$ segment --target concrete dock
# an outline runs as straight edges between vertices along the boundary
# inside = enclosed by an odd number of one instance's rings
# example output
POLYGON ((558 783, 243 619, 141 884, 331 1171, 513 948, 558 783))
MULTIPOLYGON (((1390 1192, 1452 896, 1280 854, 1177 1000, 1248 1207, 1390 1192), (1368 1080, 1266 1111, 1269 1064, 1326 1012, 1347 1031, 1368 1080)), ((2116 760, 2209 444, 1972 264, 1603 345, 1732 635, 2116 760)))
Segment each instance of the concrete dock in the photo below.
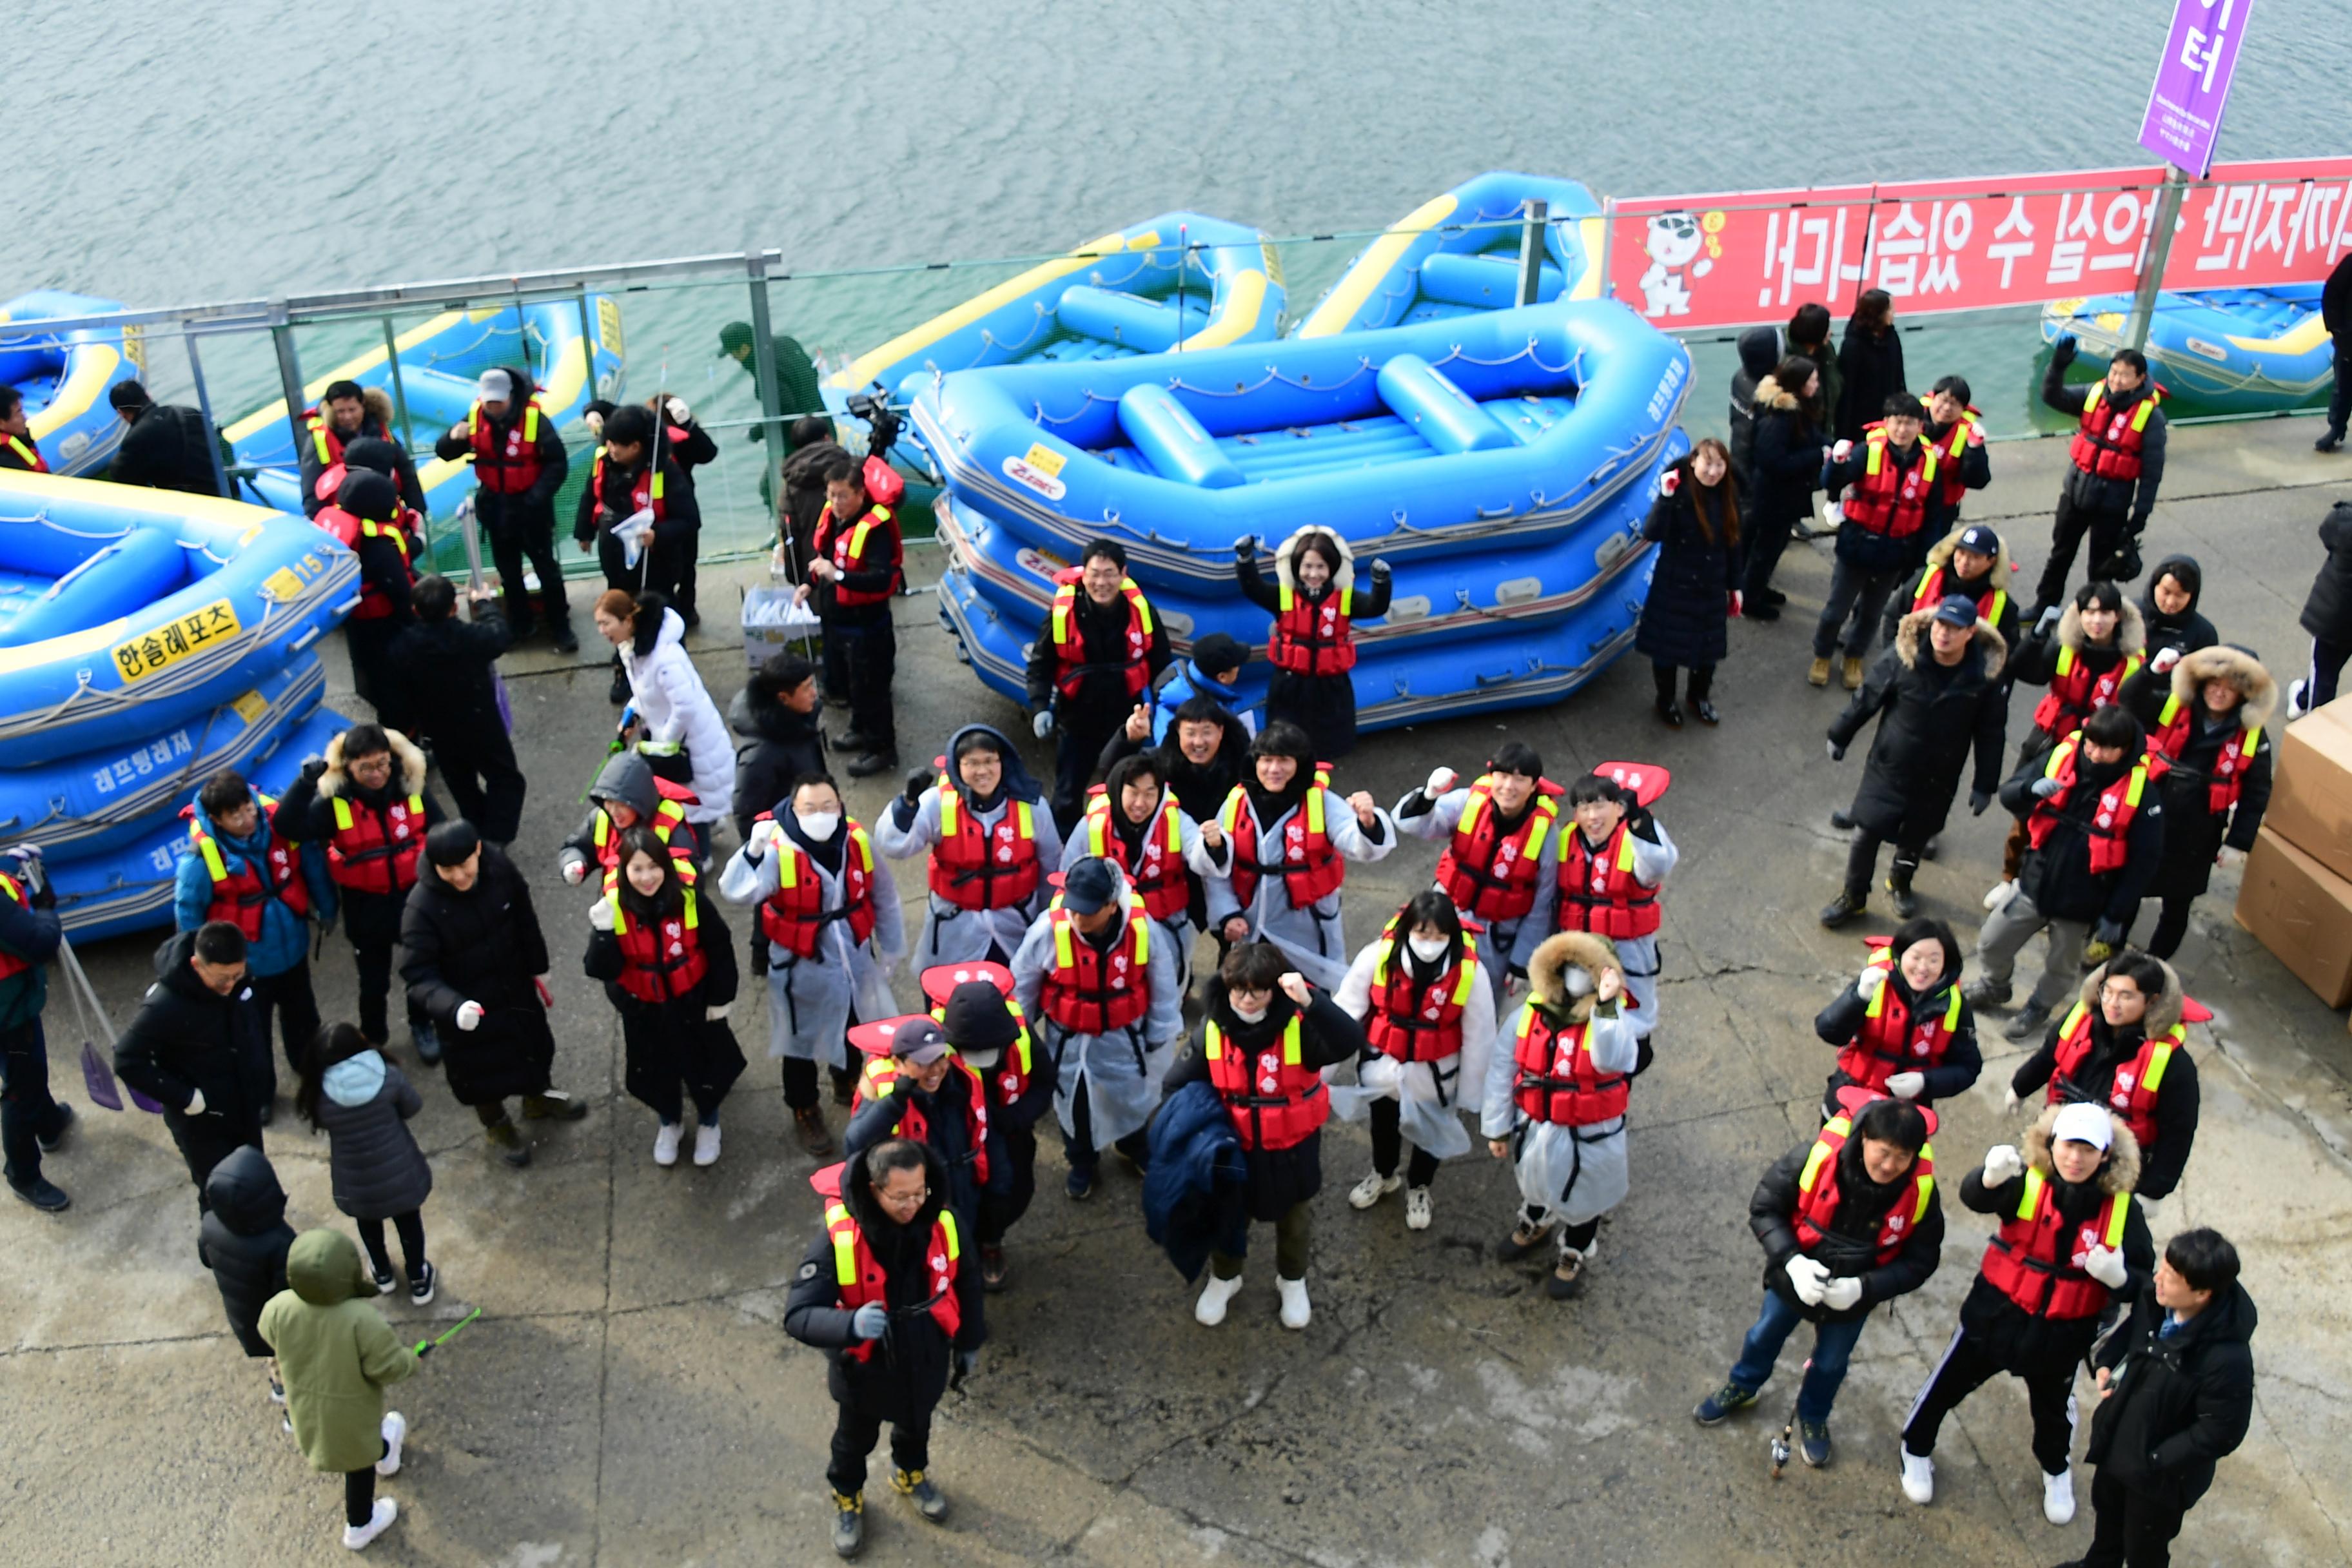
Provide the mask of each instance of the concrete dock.
MULTIPOLYGON (((1478 1154, 1439 1174, 1433 1228, 1408 1233, 1400 1199, 1357 1214, 1343 1193, 1369 1166, 1363 1130, 1333 1124, 1317 1208, 1310 1328, 1282 1331, 1264 1255, 1222 1329, 1195 1325, 1190 1290, 1143 1236, 1135 1180, 1114 1161, 1090 1203, 1066 1202, 1051 1138, 978 1375, 940 1410, 931 1467, 956 1510, 943 1529, 869 1482, 867 1562, 1297 1564, 2044 1564, 2080 1555, 2090 1540, 2087 1472, 2073 1526, 2044 1523, 2021 1387, 1990 1384, 1947 1426, 1933 1506, 1913 1508, 1895 1486, 1895 1434, 1952 1329, 1990 1226, 1958 1205, 1958 1176, 2022 1125, 2000 1109, 2019 1050, 1989 1026, 1982 1081, 1942 1110, 1948 1239, 1940 1273, 1869 1325, 1835 1414, 1835 1466, 1769 1479, 1766 1443, 1788 1415, 1803 1335, 1757 1408, 1712 1431, 1691 1423, 1756 1311, 1760 1265, 1746 1207, 1762 1168, 1811 1131, 1831 1054, 1811 1027, 1887 916, 1829 933, 1813 918, 1838 884, 1845 844, 1827 820, 1861 778, 1863 748, 1832 765, 1821 741, 1844 694, 1805 687, 1806 636, 1828 583, 1827 544, 1791 547, 1781 623, 1737 625, 1717 691, 1722 727, 1663 728, 1643 662, 1630 657, 1562 705, 1370 737, 1337 781, 1391 803, 1442 761, 1469 774, 1506 735, 1534 743, 1561 779, 1611 756, 1654 759, 1676 774, 1659 812, 1685 852, 1667 893, 1659 1060, 1633 1098, 1632 1197, 1611 1216, 1582 1300, 1549 1301, 1534 1268, 1494 1261, 1516 1198, 1506 1169, 1478 1154)), ((396 1331, 415 1339, 481 1307, 484 1317, 396 1393, 411 1426, 397 1524, 367 1554, 387 1563, 555 1566, 831 1562, 823 1468, 833 1416, 819 1356, 782 1333, 782 1291, 819 1220, 765 1044, 764 991, 749 984, 733 1018, 752 1063, 726 1107, 724 1158, 709 1171, 652 1164, 653 1115, 623 1094, 617 1020, 579 966, 588 900, 553 869, 612 724, 603 663, 556 660, 541 638, 508 662, 530 799, 518 845, 554 953, 559 1083, 593 1102, 584 1122, 537 1132, 535 1164, 510 1171, 399 1036, 394 1046, 427 1102, 415 1125, 437 1178, 424 1215, 444 1285, 429 1309, 386 1303, 396 1331)), ((62 1217, 0 1205, 0 1561, 15 1564, 293 1563, 340 1554, 341 1488, 307 1469, 233 1339, 195 1249, 194 1196, 159 1118, 92 1110, 75 1079, 72 1008, 52 990, 51 1075, 82 1118, 46 1171, 75 1198, 62 1217)), ((2195 1156, 2156 1234, 2214 1224, 2237 1241, 2261 1314, 2255 1422, 2175 1547, 2179 1563, 2327 1564, 2352 1561, 2352 1478, 2341 1436, 2352 1380, 2352 1036, 2231 918, 2237 873, 2220 872, 2176 962, 2217 1020, 2193 1034, 2205 1105, 2195 1156)), ((2185 549, 2205 566, 2204 613, 2288 680, 2305 659, 2296 617, 2319 556, 2315 523, 2352 486, 2352 458, 2312 453, 2313 419, 2176 429, 2145 558, 2185 549)), ((998 722, 1039 756, 1012 705, 978 686, 921 591, 899 602, 899 727, 911 764, 964 721, 998 722)), ((1996 445, 1993 485, 1968 505, 2009 537, 2030 592, 2066 456, 2059 440, 1996 445)), ((1960 811, 1917 888, 1969 946, 2006 822, 1960 811)), ((299 1227, 335 1224, 325 1153, 282 1098, 267 1142, 299 1227)), ((1349 871, 1349 932, 1359 942, 1429 875, 1436 847, 1411 840, 1385 864, 1349 871)), ((697 658, 722 707, 745 673, 730 625, 741 572, 709 571, 697 658)), ((83 958, 120 1027, 151 977, 147 938, 94 945, 83 958)), ((326 1016, 351 1016, 354 971, 339 936, 318 968, 326 1016)), ((850 789, 853 812, 873 822, 898 780, 850 789)), ((937 552, 916 548, 909 571, 935 580, 937 552)), ((348 713, 348 660, 329 652, 348 713)))

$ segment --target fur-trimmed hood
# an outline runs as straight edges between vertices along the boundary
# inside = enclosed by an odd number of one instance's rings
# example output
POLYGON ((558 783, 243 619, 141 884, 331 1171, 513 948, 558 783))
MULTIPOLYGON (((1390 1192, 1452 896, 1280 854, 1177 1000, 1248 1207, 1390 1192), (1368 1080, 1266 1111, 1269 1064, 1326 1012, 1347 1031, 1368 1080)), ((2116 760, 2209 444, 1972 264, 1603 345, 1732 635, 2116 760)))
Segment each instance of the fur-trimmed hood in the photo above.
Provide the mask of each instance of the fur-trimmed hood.
POLYGON ((1767 374, 1758 384, 1753 399, 1754 404, 1760 408, 1789 412, 1799 409, 1799 397, 1795 392, 1782 388, 1775 376, 1767 374))
MULTIPOLYGON (((2160 959, 2156 961, 2165 974, 2163 994, 2150 999, 2140 1026, 2150 1037, 2165 1034, 2181 1020, 2185 994, 2178 972, 2168 963, 2160 959)), ((2099 996, 2110 964, 2103 963, 2086 973, 2078 991, 2079 1000, 2095 1015, 2099 1007, 2099 996)))
POLYGON ((1353 580, 1353 552, 1346 539, 1336 531, 1318 525, 1308 525, 1296 531, 1283 541, 1273 554, 1278 581, 1283 587, 1296 590, 1295 560, 1301 544, 1310 535, 1319 534, 1334 542, 1341 558, 1331 578, 1331 591, 1344 592, 1351 588, 1353 580))
MULTIPOLYGON (((398 731, 387 730, 385 733, 397 765, 393 792, 401 795, 420 795, 425 791, 428 769, 423 752, 398 731)), ((326 798, 343 794, 351 783, 343 766, 344 735, 339 734, 328 745, 323 755, 328 765, 318 784, 318 793, 326 798)))
MULTIPOLYGON (((2110 1195, 2136 1191, 2140 1170, 2142 1151, 2127 1125, 2109 1112, 2112 1141, 2108 1156, 2095 1178, 2101 1193, 2110 1195)), ((2062 1106, 2046 1105, 2020 1141, 2019 1150, 2028 1166, 2042 1172, 2046 1180, 2056 1176, 2051 1148, 2053 1129, 2062 1106)))
MULTIPOLYGON (((1936 612, 1932 608, 1911 611, 1899 619, 1894 647, 1897 659, 1907 668, 1916 668, 1921 652, 1921 645, 1936 612)), ((1979 616, 1971 639, 1984 659, 1984 678, 1989 681, 1998 679, 2005 665, 2008 649, 2004 640, 1991 623, 1979 616)))
MULTIPOLYGON (((2120 609, 2116 645, 2126 656, 2144 653, 2146 646, 2146 622, 2138 607, 2126 598, 2120 609)), ((2081 650, 2089 646, 2083 629, 2079 607, 2070 599, 2064 608, 2055 631, 2056 639, 2061 647, 2081 650)))
POLYGON ((2269 725, 2278 708, 2278 693, 2274 679, 2255 658, 2241 648, 2223 645, 2185 654, 2171 670, 2171 693, 2184 704, 2194 705, 2200 702, 2201 688, 2207 680, 2222 679, 2235 688, 2243 699, 2237 710, 2242 729, 2269 725))
POLYGON ((1564 971, 1571 965, 1584 969, 1597 980, 1601 969, 1622 969, 1612 943, 1590 932, 1559 932, 1541 942, 1528 960, 1530 997, 1576 1023, 1589 1018, 1596 1000, 1592 992, 1570 1000, 1567 994, 1564 971))
MULTIPOLYGON (((1925 564, 1929 568, 1948 568, 1962 535, 1973 527, 1987 525, 1965 523, 1956 527, 1929 549, 1925 564)), ((1992 529, 1999 545, 1989 578, 1994 587, 2008 589, 2014 571, 2014 564, 2007 547, 2005 538, 1992 529)))
POLYGON ((382 386, 367 386, 362 389, 362 399, 367 418, 373 421, 378 429, 388 436, 396 428, 394 405, 389 392, 382 386))

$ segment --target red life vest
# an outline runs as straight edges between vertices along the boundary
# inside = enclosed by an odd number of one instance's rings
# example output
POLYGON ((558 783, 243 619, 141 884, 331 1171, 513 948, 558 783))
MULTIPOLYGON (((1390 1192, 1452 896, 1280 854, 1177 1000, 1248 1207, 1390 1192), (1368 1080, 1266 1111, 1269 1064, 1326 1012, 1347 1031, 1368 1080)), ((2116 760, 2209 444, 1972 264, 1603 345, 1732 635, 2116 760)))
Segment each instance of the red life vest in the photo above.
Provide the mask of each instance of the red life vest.
POLYGON ((2074 727, 2098 709, 2115 703, 2124 681, 2139 669, 2143 659, 2136 653, 2120 658, 2104 673, 2094 673, 2072 646, 2063 647, 2055 660, 2053 677, 2043 698, 2037 704, 2032 720, 2035 728, 2053 736, 2074 727))
POLYGON ((1287 582, 1279 587, 1278 607, 1269 637, 1268 658, 1275 668, 1299 675, 1318 677, 1344 674, 1354 668, 1358 658, 1351 634, 1352 588, 1329 590, 1319 601, 1310 601, 1287 582))
POLYGON ((814 536, 814 553, 830 560, 836 572, 844 574, 873 568, 863 561, 871 536, 878 528, 887 531, 890 548, 890 583, 882 591, 854 590, 836 581, 831 590, 837 607, 855 608, 887 603, 893 597, 900 583, 903 565, 903 541, 890 508, 875 502, 858 516, 851 528, 839 529, 829 506, 821 512, 814 536))
MULTIPOLYGON (((412 560, 412 542, 406 531, 396 523, 381 523, 364 520, 331 502, 313 517, 314 523, 356 553, 362 538, 389 538, 398 549, 412 588, 416 575, 412 560)), ((394 614, 394 606, 380 584, 362 581, 361 602, 352 613, 352 620, 384 619, 394 614)))
MULTIPOLYGON (((304 410, 306 427, 310 435, 315 455, 322 469, 332 468, 342 463, 347 438, 334 427, 331 417, 323 408, 313 407, 304 410)), ((362 434, 365 433, 363 421, 362 434)))
POLYGON ((1869 532, 1895 539, 1910 537, 1924 526, 1927 505, 1938 491, 1937 449, 1923 441, 1916 444, 1918 456, 1908 467, 1897 465, 1888 454, 1889 439, 1881 421, 1866 426, 1864 474, 1846 486, 1841 504, 1843 518, 1869 532))
POLYGON ((2103 381, 2088 388, 2078 430, 2070 446, 2070 456, 2076 468, 2102 479, 2127 481, 2138 479, 2142 470, 2145 432, 2152 413, 2162 399, 2161 390, 2151 384, 2145 385, 2143 394, 2127 412, 2103 407, 2106 390, 2103 381))
POLYGON ((692 887, 681 887, 682 909, 653 924, 631 921, 615 885, 604 895, 613 918, 612 932, 619 943, 625 967, 614 984, 634 999, 653 1005, 688 996, 705 977, 709 963, 699 938, 698 898, 692 887))
POLYGON ((258 872, 251 857, 244 856, 241 868, 231 874, 219 844, 195 819, 194 805, 183 807, 179 816, 189 824, 189 841, 204 863, 212 883, 212 896, 205 920, 235 922, 248 942, 260 939, 268 901, 278 898, 299 919, 307 919, 310 906, 308 888, 299 872, 299 848, 277 836, 274 826, 275 798, 257 791, 254 796, 267 844, 258 872))
MULTIPOLYGON (((1839 1208, 1838 1156, 1853 1132, 1853 1117, 1843 1113, 1823 1125, 1801 1171, 1793 1227, 1801 1251, 1811 1257, 1829 1235, 1839 1208)), ((1895 1202, 1882 1219, 1874 1257, 1874 1268, 1891 1265, 1928 1209, 1934 1186, 1932 1144, 1923 1144, 1915 1159, 1909 1177, 1916 1195, 1911 1203, 1895 1202)))
MULTIPOLYGON (((26 958, 0 946, 0 981, 4 981, 34 967, 26 958)), ((23 908, 31 908, 29 900, 15 878, 0 872, 0 897, 23 908)))
POLYGON ((36 473, 47 473, 50 471, 35 441, 29 436, 0 435, 0 446, 16 455, 25 469, 36 473))
POLYGON ((522 412, 501 436, 478 400, 467 416, 467 438, 480 488, 494 494, 520 494, 532 488, 543 468, 537 448, 543 410, 535 395, 527 401, 522 412))
POLYGON ((1548 779, 1539 780, 1518 825, 1507 833, 1500 829, 1492 800, 1494 774, 1476 779, 1435 872, 1435 883, 1463 913, 1488 922, 1506 922, 1525 917, 1534 907, 1535 886, 1549 837, 1558 830, 1559 786, 1548 779))
MULTIPOLYGON (((2108 784, 2100 795, 2089 830, 2089 868, 2095 877, 2120 869, 2128 858, 2127 835, 2150 778, 2160 778, 2167 768, 2162 759, 2143 753, 2128 769, 2108 784)), ((2060 780, 2062 786, 2056 793, 2036 802, 2028 820, 2029 844, 2039 850, 2056 826, 2061 811, 2073 795, 2082 735, 2077 730, 2053 750, 2045 765, 2043 777, 2060 780)))
MULTIPOLYGON (((2245 773, 2262 743, 2261 726, 2239 726, 2224 742, 2209 773, 2208 811, 2214 816, 2222 816, 2235 805, 2243 789, 2245 773)), ((2197 721, 2196 702, 2184 702, 2178 694, 2168 694, 2148 739, 2150 752, 2177 763, 2197 721)))
MULTIPOLYGON (((952 1049, 947 1059, 950 1071, 963 1075, 969 1089, 965 1106, 965 1122, 975 1181, 984 1184, 990 1173, 986 1144, 987 1113, 985 1090, 980 1075, 952 1049)), ((856 1105, 893 1094, 905 1070, 895 1057, 878 1056, 869 1058, 861 1074, 853 1100, 853 1117, 856 1105)), ((929 1143, 928 1117, 910 1096, 902 1101, 897 1134, 919 1143, 929 1143)))
POLYGON ((338 887, 385 896, 404 894, 416 882, 416 862, 426 833, 425 808, 422 794, 394 797, 388 805, 380 809, 339 795, 331 798, 335 827, 325 845, 330 876, 338 887))
MULTIPOLYGON (((1966 488, 1962 466, 1970 434, 1981 426, 1981 413, 1975 405, 1967 405, 1948 428, 1930 444, 1937 455, 1943 501, 1956 510, 1965 499, 1966 488)), ((1922 441, 1929 439, 1923 429, 1922 441)))
POLYGON ((1513 1101, 1530 1120, 1580 1128, 1622 1118, 1630 1099, 1630 1079, 1622 1074, 1603 1075, 1594 1063, 1588 1046, 1589 1022, 1556 1028, 1538 1007, 1523 1008, 1513 1049, 1518 1071, 1513 1101))
POLYGON ((1041 875, 1033 803, 1016 798, 1007 802, 994 826, 983 828, 943 773, 937 785, 940 802, 940 838, 929 855, 929 881, 930 891, 960 910, 977 911, 1018 907, 1034 897, 1041 875))
POLYGON ((1294 1147, 1316 1133, 1329 1115, 1329 1101, 1321 1072, 1302 1063, 1300 1018, 1295 1012, 1285 1025, 1279 1041, 1252 1052, 1232 1045, 1213 1019, 1204 1026, 1203 1047, 1211 1083, 1225 1104, 1244 1149, 1277 1151, 1294 1147))
POLYGON ((1888 1079, 1898 1072, 1925 1070, 1940 1065, 1948 1049, 1963 1006, 1959 987, 1948 984, 1948 998, 1944 1010, 1915 1019, 1905 1004, 1894 993, 1891 942, 1873 941, 1868 963, 1888 976, 1872 998, 1856 1036, 1837 1055, 1836 1067, 1856 1084, 1885 1094, 1888 1079))
POLYGON ((1102 1035, 1132 1028, 1144 1017, 1150 1004, 1149 958, 1150 922, 1132 902, 1127 910, 1126 931, 1117 946, 1106 952, 1076 931, 1068 910, 1057 904, 1047 912, 1053 934, 1053 967, 1045 976, 1039 1004, 1045 1016, 1068 1034, 1102 1035))
POLYGON ((1620 941, 1655 933, 1661 923, 1657 889, 1641 883, 1635 876, 1633 837, 1629 824, 1621 821, 1610 844, 1597 855, 1587 849, 1581 834, 1571 824, 1559 832, 1560 861, 1558 872, 1558 915, 1556 929, 1562 931, 1581 931, 1620 941))
POLYGON ((1124 839, 1111 822, 1112 805, 1104 784, 1092 786, 1081 826, 1087 855, 1108 858, 1119 865, 1134 892, 1141 898, 1146 912, 1154 920, 1168 921, 1186 913, 1190 904, 1191 880, 1182 855, 1181 826, 1171 796, 1164 788, 1157 812, 1141 835, 1134 864, 1128 861, 1124 839))
MULTIPOLYGON (((1088 663, 1076 614, 1082 570, 1072 566, 1054 574, 1055 588, 1049 614, 1048 631, 1057 664, 1055 689, 1065 700, 1076 700, 1088 674, 1102 667, 1088 663)), ((1155 626, 1153 613, 1145 596, 1130 577, 1123 577, 1118 590, 1127 600, 1128 613, 1121 675, 1129 700, 1139 698, 1150 681, 1149 659, 1155 626)))
POLYGON ((1479 964, 1476 936, 1465 931, 1455 965, 1424 984, 1414 975, 1412 964, 1396 956, 1404 941, 1402 912, 1391 920, 1381 939, 1370 991, 1371 1013, 1365 1022, 1368 1040, 1374 1048, 1400 1062, 1433 1062, 1458 1054, 1462 1047, 1462 1021, 1479 964))
MULTIPOLYGON (((832 1178, 824 1218, 834 1253, 838 1308, 851 1311, 869 1303, 887 1306, 887 1276, 838 1193, 844 1168, 835 1166, 814 1180, 823 1193, 826 1177, 832 1178)), ((935 1219, 925 1258, 932 1292, 923 1307, 951 1342, 961 1328, 961 1309, 954 1289, 960 1265, 960 1236, 953 1212, 943 1205, 935 1219)), ((863 1364, 871 1359, 880 1340, 860 1342, 839 1351, 845 1360, 863 1364)))
POLYGON ((2104 1310, 2109 1297, 2108 1288, 2084 1272, 2085 1256, 2092 1247, 2121 1247, 2130 1200, 2127 1193, 2109 1195, 2093 1218, 2071 1227, 2060 1215, 2054 1195, 2039 1167, 2029 1167, 2024 1173, 2021 1200, 2014 1213, 2005 1217, 1990 1242, 1981 1265, 1981 1275, 2029 1315, 2061 1321, 2077 1321, 2095 1317, 2104 1310))
POLYGON ((1260 827, 1244 785, 1234 785, 1219 815, 1223 832, 1233 841, 1230 882, 1233 892, 1244 910, 1253 905, 1261 876, 1269 870, 1282 876, 1293 909, 1307 909, 1339 889, 1345 879, 1345 862, 1331 843, 1326 828, 1326 788, 1318 782, 1310 784, 1302 802, 1285 816, 1279 864, 1265 865, 1258 855, 1260 827))
MULTIPOLYGON (((642 820, 668 848, 674 858, 691 859, 694 844, 690 829, 682 840, 673 838, 686 824, 686 808, 699 804, 699 795, 688 785, 655 776, 657 804, 650 821, 642 820)), ((619 840, 623 830, 614 826, 607 805, 599 802, 591 831, 591 845, 599 866, 609 874, 620 866, 619 840)))
POLYGON ((656 523, 667 520, 666 477, 656 456, 650 452, 632 479, 625 507, 606 494, 607 448, 600 445, 594 452, 589 482, 598 506, 609 510, 624 520, 649 508, 656 523))
MULTIPOLYGON (((2160 1087, 2173 1054, 2185 1048, 2185 1027, 2178 1022, 2163 1035, 2147 1038, 2129 1062, 2116 1066, 2105 1102, 2112 1113, 2125 1121, 2144 1149, 2152 1146, 2158 1131, 2156 1113, 2160 1087)), ((2047 1103, 2056 1105, 2067 1102, 2061 1080, 2071 1084, 2094 1047, 2092 1010, 2079 1000, 2063 1023, 2055 1051, 2055 1062, 2046 1095, 2047 1103)))
MULTIPOLYGON (((825 924, 835 919, 847 921, 853 945, 863 945, 872 937, 877 922, 871 889, 875 864, 869 837, 861 826, 845 818, 842 830, 847 835, 841 874, 842 907, 834 912, 824 910, 822 874, 804 849, 793 841, 780 838, 772 850, 778 857, 779 887, 759 908, 760 928, 768 940, 805 960, 815 958, 825 924)), ((754 834, 759 823, 773 821, 772 813, 761 812, 754 818, 754 834)))
MULTIPOLYGON (((1948 564, 1927 566, 1916 589, 1910 606, 1913 612, 1934 609, 1948 593, 1965 591, 1956 574, 1950 578, 1953 586, 1947 588, 1946 584, 1949 569, 1948 564)), ((1979 616, 1997 627, 2008 602, 2007 591, 1996 584, 1989 574, 1986 590, 1975 596, 1979 616)))

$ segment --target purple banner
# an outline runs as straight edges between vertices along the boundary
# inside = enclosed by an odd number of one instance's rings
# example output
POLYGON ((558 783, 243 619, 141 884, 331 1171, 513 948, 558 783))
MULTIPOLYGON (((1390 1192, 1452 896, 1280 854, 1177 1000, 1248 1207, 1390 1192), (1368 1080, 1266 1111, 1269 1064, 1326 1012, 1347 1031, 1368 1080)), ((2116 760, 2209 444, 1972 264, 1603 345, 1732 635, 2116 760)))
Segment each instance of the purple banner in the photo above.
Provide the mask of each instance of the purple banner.
POLYGON ((2252 7, 2252 0, 2177 0, 2176 8, 2138 137, 2139 145, 2195 177, 2203 177, 2210 169, 2244 26, 2252 7))

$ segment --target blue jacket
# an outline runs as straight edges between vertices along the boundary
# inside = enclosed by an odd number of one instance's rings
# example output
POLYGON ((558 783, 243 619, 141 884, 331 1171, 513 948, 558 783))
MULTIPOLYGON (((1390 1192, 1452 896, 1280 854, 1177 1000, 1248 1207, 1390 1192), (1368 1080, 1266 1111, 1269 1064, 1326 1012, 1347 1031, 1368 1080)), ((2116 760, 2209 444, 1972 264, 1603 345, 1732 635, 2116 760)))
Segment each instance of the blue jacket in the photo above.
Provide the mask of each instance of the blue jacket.
MULTIPOLYGON (((309 921, 298 916, 281 901, 274 899, 265 906, 259 940, 249 944, 247 963, 253 974, 265 977, 286 973, 306 959, 310 948, 309 921)), ((173 907, 176 930, 190 931, 205 923, 213 895, 212 881, 205 862, 191 843, 184 851, 177 866, 173 907)), ((252 866, 265 855, 273 827, 258 825, 253 836, 241 839, 222 833, 199 801, 193 804, 194 823, 218 843, 226 868, 233 874, 252 866)), ((331 921, 336 907, 335 889, 327 873, 322 847, 307 842, 299 847, 302 876, 309 891, 313 917, 331 921)))
POLYGON ((1149 1128, 1149 1155, 1141 1195, 1148 1236, 1166 1250, 1172 1263, 1188 1281, 1198 1278, 1213 1249, 1236 1257, 1245 1253, 1248 1216, 1244 1200, 1248 1168, 1230 1116, 1214 1089, 1203 1080, 1183 1086, 1162 1103, 1149 1128))
POLYGON ((1175 667, 1154 692, 1152 720, 1152 739, 1155 745, 1164 742, 1176 709, 1195 695, 1205 695, 1218 701, 1238 719, 1247 734, 1254 738, 1259 727, 1259 711, 1263 703, 1263 694, 1246 695, 1237 687, 1226 686, 1202 674, 1189 657, 1175 667))

